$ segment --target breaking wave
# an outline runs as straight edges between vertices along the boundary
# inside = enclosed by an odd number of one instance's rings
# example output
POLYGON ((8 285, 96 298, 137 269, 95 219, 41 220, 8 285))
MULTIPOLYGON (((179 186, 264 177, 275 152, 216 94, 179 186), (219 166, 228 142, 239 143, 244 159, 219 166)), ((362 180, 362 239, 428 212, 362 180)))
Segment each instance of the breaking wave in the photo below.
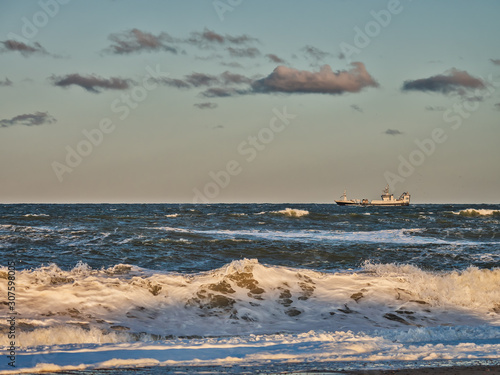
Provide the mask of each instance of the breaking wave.
POLYGON ((295 209, 289 208, 285 208, 285 209, 278 211, 273 211, 270 213, 293 217, 300 217, 304 216, 309 215, 309 211, 305 210, 295 209))
MULTIPOLYGON (((383 329, 491 324, 500 326, 500 269, 480 269, 472 267, 461 272, 432 273, 410 265, 376 264, 367 263, 357 272, 324 273, 311 270, 264 265, 253 259, 244 259, 208 272, 189 274, 159 272, 124 264, 100 270, 92 269, 82 262, 67 272, 54 264, 17 273, 17 287, 23 291, 23 301, 19 305, 18 325, 23 327, 23 334, 19 336, 19 346, 26 347, 51 344, 127 342, 150 337, 216 337, 284 333, 295 334, 311 331, 351 331, 356 332, 383 329)), ((0 292, 6 294, 7 269, 3 266, 0 270, 0 292)), ((7 335, 0 335, 0 345, 7 345, 7 335)), ((5 315, 7 307, 1 304, 0 313, 5 315)), ((0 330, 5 331, 9 327, 2 321, 0 330)))
POLYGON ((462 210, 458 212, 452 212, 455 214, 468 217, 489 216, 500 216, 500 210, 482 209, 476 209, 470 208, 468 209, 462 210))

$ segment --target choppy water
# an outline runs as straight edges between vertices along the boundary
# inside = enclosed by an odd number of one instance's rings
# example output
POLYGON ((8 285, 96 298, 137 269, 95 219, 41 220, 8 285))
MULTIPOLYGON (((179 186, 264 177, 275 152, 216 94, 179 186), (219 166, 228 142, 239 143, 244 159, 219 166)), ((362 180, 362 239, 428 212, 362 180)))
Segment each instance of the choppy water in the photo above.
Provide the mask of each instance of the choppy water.
MULTIPOLYGON (((298 361, 370 363, 412 360, 500 359, 500 205, 413 205, 409 207, 344 207, 312 204, 290 205, 251 204, 211 205, 98 204, 94 205, 0 205, 0 295, 7 296, 7 261, 16 263, 18 362, 26 368, 54 363, 56 371, 81 361, 83 368, 131 366, 189 365, 193 363, 209 365, 280 363, 298 361), (93 362, 76 354, 92 353, 93 362)), ((6 347, 8 326, 4 317, 0 323, 0 344, 6 347)), ((7 304, 0 304, 0 315, 7 317, 7 304)))

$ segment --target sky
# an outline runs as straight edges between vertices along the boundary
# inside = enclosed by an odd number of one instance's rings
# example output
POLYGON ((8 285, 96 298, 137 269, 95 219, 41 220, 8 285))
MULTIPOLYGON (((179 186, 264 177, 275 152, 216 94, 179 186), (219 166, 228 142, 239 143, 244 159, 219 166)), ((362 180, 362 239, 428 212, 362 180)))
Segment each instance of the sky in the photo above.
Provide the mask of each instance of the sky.
POLYGON ((348 198, 378 199, 387 183, 396 197, 408 190, 414 203, 499 203, 500 179, 500 46, 498 42, 500 2, 493 0, 477 2, 457 0, 319 1, 275 0, 134 1, 130 0, 52 0, 26 1, 0 0, 0 201, 6 203, 67 203, 105 202, 216 203, 220 202, 333 203, 346 189, 348 198))

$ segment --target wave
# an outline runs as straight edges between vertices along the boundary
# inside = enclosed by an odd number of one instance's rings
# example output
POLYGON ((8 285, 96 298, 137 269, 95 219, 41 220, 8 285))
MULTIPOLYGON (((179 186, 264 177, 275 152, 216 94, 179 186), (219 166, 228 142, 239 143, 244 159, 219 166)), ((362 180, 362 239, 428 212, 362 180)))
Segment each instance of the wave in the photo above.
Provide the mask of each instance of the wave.
POLYGON ((169 214, 165 215, 165 217, 174 218, 178 217, 180 215, 177 213, 173 214, 169 214))
POLYGON ((278 214, 286 216, 295 217, 300 217, 304 216, 309 215, 309 211, 305 210, 295 209, 290 208, 286 208, 283 210, 277 211, 273 211, 270 213, 278 214))
MULTIPOLYGON (((311 331, 351 331, 355 332, 383 329, 491 324, 500 326, 500 269, 484 269, 470 268, 462 272, 431 273, 409 265, 379 264, 366 263, 358 272, 323 273, 312 270, 264 265, 252 258, 232 262, 219 269, 195 274, 183 274, 154 271, 124 264, 96 270, 81 262, 70 271, 62 270, 55 264, 31 270, 18 271, 16 277, 17 289, 23 291, 23 302, 18 304, 18 325, 23 327, 23 336, 19 336, 19 345, 23 348, 51 343, 56 344, 129 341, 133 337, 138 341, 145 335, 160 338, 172 337, 237 336, 253 334, 301 333, 311 331)), ((6 295, 7 268, 0 268, 0 293, 6 295)), ((0 345, 7 345, 7 335, 0 335, 0 345)), ((0 322, 0 332, 8 329, 5 322, 0 322)), ((7 307, 0 304, 0 314, 5 314, 7 307)))
POLYGON ((458 212, 453 212, 454 214, 468 217, 489 216, 499 216, 500 214, 500 210, 482 209, 478 209, 471 208, 463 210, 462 210, 458 212))
POLYGON ((26 214, 22 216, 26 217, 50 217, 50 215, 46 214, 26 214))
MULTIPOLYGON (((172 232, 187 233, 198 235, 213 236, 217 237, 255 239, 255 238, 274 241, 288 241, 309 242, 313 241, 338 243, 339 242, 368 243, 385 243, 396 244, 419 245, 433 244, 442 245, 477 245, 483 243, 475 241, 467 241, 460 239, 454 240, 450 239, 444 240, 434 237, 428 237, 415 235, 414 233, 426 232, 421 228, 397 229, 366 231, 346 231, 336 230, 332 231, 320 230, 306 230, 284 231, 262 230, 199 230, 171 227, 155 227, 154 229, 172 232)), ((495 242, 487 242, 490 244, 495 242)))

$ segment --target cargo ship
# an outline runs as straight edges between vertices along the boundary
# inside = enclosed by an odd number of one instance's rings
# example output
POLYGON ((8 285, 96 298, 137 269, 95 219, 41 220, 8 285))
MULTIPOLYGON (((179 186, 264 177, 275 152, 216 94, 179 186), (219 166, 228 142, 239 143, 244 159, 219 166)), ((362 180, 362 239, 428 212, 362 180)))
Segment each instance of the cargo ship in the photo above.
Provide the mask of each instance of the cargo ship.
POLYGON ((394 199, 394 195, 389 192, 389 185, 387 185, 383 191, 383 193, 381 196, 381 200, 373 200, 369 201, 368 199, 347 199, 346 191, 344 189, 344 194, 340 197, 341 199, 335 201, 338 205, 345 206, 353 205, 358 206, 409 206, 410 202, 410 195, 408 192, 404 192, 398 199, 394 199))

